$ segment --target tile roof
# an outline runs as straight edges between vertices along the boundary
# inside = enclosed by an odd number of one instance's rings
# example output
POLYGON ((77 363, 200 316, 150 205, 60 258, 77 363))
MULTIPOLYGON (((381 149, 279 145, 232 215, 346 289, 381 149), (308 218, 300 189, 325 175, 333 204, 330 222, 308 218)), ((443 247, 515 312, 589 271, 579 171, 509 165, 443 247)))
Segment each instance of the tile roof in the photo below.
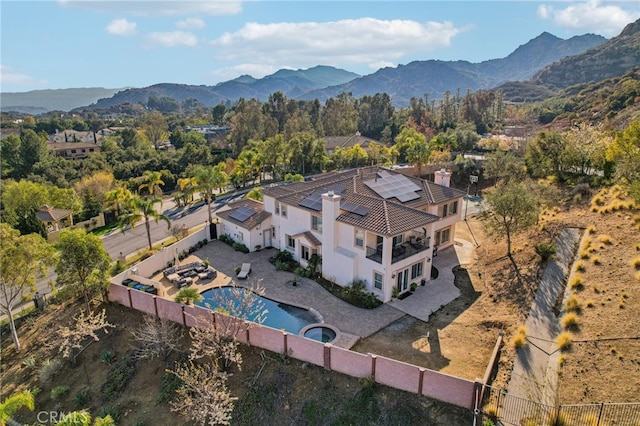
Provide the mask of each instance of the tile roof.
POLYGON ((229 209, 227 210, 217 212, 217 216, 224 220, 231 222, 245 229, 250 230, 265 221, 269 217, 271 216, 271 213, 264 211, 264 207, 262 203, 251 199, 240 199, 242 200, 235 201, 228 204, 229 209), (251 208, 257 212, 257 213, 253 215, 243 222, 241 222, 231 217, 232 213, 241 207, 251 208))
POLYGON ((61 209, 50 207, 52 206, 44 205, 40 210, 36 212, 36 216, 42 221, 52 222, 56 222, 72 214, 74 212, 71 210, 61 209))
POLYGON ((319 246, 323 243, 319 240, 309 231, 304 231, 304 232, 296 234, 291 237, 296 238, 297 238, 301 237, 306 238, 308 242, 312 244, 314 246, 319 246))
POLYGON ((300 205, 300 202, 313 193, 326 192, 335 188, 339 185, 345 188, 342 194, 343 200, 369 208, 369 213, 363 216, 343 210, 337 220, 364 229, 383 235, 396 235, 419 226, 438 221, 438 217, 425 212, 427 206, 431 204, 438 204, 464 196, 465 192, 452 188, 443 187, 432 182, 409 176, 405 176, 421 189, 415 192, 420 197, 409 202, 401 203, 394 197, 385 200, 363 182, 376 178, 378 172, 384 170, 390 174, 399 174, 391 170, 373 166, 368 167, 324 174, 318 176, 310 181, 293 183, 265 188, 263 194, 272 197, 283 203, 312 212, 318 212, 300 205))

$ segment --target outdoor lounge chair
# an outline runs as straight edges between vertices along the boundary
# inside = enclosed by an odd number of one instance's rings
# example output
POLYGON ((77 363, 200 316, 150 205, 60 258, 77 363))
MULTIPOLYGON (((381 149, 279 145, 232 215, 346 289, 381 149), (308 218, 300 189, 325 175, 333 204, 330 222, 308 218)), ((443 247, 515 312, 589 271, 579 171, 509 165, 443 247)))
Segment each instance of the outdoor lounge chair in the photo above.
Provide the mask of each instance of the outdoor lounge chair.
POLYGON ((243 263, 241 269, 237 275, 239 279, 246 279, 251 271, 251 267, 250 263, 243 263))

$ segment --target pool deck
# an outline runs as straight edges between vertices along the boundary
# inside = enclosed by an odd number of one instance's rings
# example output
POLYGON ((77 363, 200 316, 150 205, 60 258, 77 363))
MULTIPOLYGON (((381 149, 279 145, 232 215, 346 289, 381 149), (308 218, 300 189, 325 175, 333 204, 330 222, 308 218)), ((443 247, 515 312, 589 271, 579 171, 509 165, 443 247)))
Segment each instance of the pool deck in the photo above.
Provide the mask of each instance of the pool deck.
MULTIPOLYGON (((201 292, 214 287, 236 284, 244 287, 260 286, 264 288, 264 296, 275 301, 315 310, 322 316, 323 322, 337 328, 340 332, 336 341, 332 342, 335 346, 349 349, 357 343, 359 339, 368 337, 408 314, 427 322, 430 314, 457 297, 459 293, 453 284, 452 267, 460 263, 467 263, 460 257, 460 243, 455 247, 445 250, 434 259, 434 265, 441 271, 438 279, 420 288, 407 299, 386 304, 374 309, 365 309, 356 307, 334 296, 313 280, 300 277, 290 272, 276 270, 268 259, 276 254, 277 249, 265 249, 261 251, 247 254, 235 251, 228 245, 216 240, 199 249, 181 263, 208 259, 213 267, 219 272, 214 280, 197 281, 191 286, 201 292), (250 263, 252 270, 247 280, 236 279, 235 269, 243 263, 250 263), (296 287, 289 283, 295 278, 297 282, 296 287)), ((162 285, 158 295, 173 300, 178 290, 161 273, 151 278, 162 285)))

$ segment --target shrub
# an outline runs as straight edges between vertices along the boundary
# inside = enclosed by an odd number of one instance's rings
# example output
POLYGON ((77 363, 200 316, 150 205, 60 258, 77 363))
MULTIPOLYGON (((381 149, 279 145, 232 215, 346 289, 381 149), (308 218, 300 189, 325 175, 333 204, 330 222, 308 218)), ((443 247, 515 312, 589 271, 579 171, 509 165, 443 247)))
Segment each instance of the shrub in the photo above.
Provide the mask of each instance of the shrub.
POLYGON ((538 244, 534 248, 536 253, 540 256, 542 261, 545 262, 552 258, 556 253, 557 251, 555 243, 551 242, 545 242, 538 244))
POLYGON ((566 299, 565 304, 565 310, 568 312, 579 312, 580 308, 581 308, 579 300, 574 296, 572 295, 566 299))
POLYGON ((36 364, 35 357, 33 356, 29 356, 24 359, 22 363, 25 367, 30 368, 34 368, 36 364))
POLYGON ((123 391, 131 378, 132 378, 136 371, 136 361, 134 357, 129 354, 124 357, 112 365, 106 380, 102 385, 101 390, 107 399, 117 398, 123 391))
POLYGON ((574 274, 570 280, 569 281, 569 287, 573 290, 581 290, 584 286, 583 277, 579 274, 574 274))
POLYGON ((55 400, 59 398, 65 394, 69 391, 69 386, 67 385, 60 385, 53 388, 50 393, 51 399, 55 400))
POLYGON ((291 252, 287 250, 279 250, 276 254, 275 258, 277 263, 277 261, 284 262, 289 262, 293 261, 293 256, 291 252))
MULTIPOLYGON (((290 269, 290 263, 276 260, 275 265, 276 270, 289 271, 290 269)), ((239 269, 238 267, 238 271, 239 273, 239 269)))
POLYGON ((513 337, 511 341, 511 344, 515 349, 523 347, 526 343, 527 331, 526 327, 524 325, 520 325, 522 326, 519 326, 516 333, 513 337))
POLYGON ((631 266, 635 268, 636 269, 640 269, 640 257, 635 257, 637 258, 632 259, 631 264, 631 266))
POLYGON ((103 352, 101 356, 101 361, 104 363, 111 365, 115 359, 115 353, 112 351, 108 350, 108 351, 103 352))
POLYGON ((593 300, 587 300, 586 303, 586 307, 591 308, 595 307, 594 306, 594 304, 593 300))
POLYGON ((595 234, 596 230, 596 227, 593 225, 589 225, 586 229, 587 233, 591 235, 595 234))
POLYGON ((90 394, 88 390, 87 389, 83 389, 75 394, 74 397, 74 405, 77 409, 81 409, 85 408, 89 405, 90 399, 90 394))
POLYGON ((579 255, 581 259, 585 259, 583 260, 589 259, 590 255, 590 252, 587 250, 582 250, 579 255))
POLYGON ((556 343, 561 351, 564 352, 570 349, 572 344, 572 341, 571 334, 567 332, 561 332, 556 339, 556 343))
POLYGON ((569 312, 563 316, 561 320, 561 324, 564 329, 574 329, 578 327, 579 323, 578 319, 578 315, 574 312, 569 312))
POLYGON ((604 234, 602 234, 598 236, 598 241, 607 245, 609 245, 613 244, 612 238, 608 235, 604 234))
POLYGON ((580 250, 586 250, 590 247, 592 243, 592 239, 588 236, 583 238, 580 244, 580 250))
POLYGON ((235 251, 239 251, 245 253, 249 253, 249 249, 247 248, 245 244, 236 242, 235 241, 232 245, 235 251))
POLYGON ((601 260, 600 259, 598 256, 594 256, 591 260, 591 262, 595 265, 599 265, 601 264, 601 260))
POLYGON ((312 272, 300 266, 299 266, 295 268, 294 273, 299 276, 304 277, 310 277, 311 273, 312 272))
POLYGON ((62 361, 58 359, 52 360, 47 359, 43 363, 40 369, 39 374, 39 380, 42 382, 47 382, 59 372, 62 365, 62 361))
POLYGON ((574 265, 574 270, 578 272, 585 272, 586 270, 586 268, 584 262, 580 261, 577 261, 574 265))

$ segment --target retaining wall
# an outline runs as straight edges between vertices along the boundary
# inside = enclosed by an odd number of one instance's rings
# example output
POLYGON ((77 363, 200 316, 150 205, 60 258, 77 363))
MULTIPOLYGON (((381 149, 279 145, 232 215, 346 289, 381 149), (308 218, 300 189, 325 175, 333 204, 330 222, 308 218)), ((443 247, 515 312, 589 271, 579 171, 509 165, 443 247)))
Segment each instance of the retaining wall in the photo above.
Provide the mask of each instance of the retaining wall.
POLYGON ((261 325, 255 325, 215 312, 196 306, 187 306, 143 292, 112 283, 108 292, 109 300, 143 312, 173 321, 187 327, 196 326, 198 316, 207 321, 214 321, 219 331, 229 330, 242 342, 278 353, 284 353, 298 360, 314 364, 324 368, 359 378, 370 377, 377 382, 391 387, 422 395, 469 409, 474 409, 474 391, 479 383, 391 359, 371 354, 367 355, 336 347, 328 343, 323 343, 261 325))

